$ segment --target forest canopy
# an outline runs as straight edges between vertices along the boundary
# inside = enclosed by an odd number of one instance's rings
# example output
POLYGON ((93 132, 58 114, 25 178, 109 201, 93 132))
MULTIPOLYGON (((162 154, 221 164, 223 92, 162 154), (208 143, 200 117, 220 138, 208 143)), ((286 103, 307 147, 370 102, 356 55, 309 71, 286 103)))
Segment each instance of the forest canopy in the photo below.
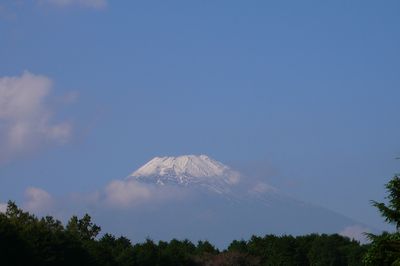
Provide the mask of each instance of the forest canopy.
POLYGON ((188 240, 180 240, 174 239, 168 242, 161 241, 157 243, 150 239, 142 243, 133 243, 127 238, 123 236, 117 237, 108 233, 100 236, 101 228, 92 221, 91 217, 87 214, 80 218, 73 215, 65 225, 50 216, 39 218, 21 209, 13 202, 9 202, 6 213, 0 213, 0 257, 3 265, 39 265, 43 266, 58 265, 115 265, 119 266, 152 265, 277 265, 362 265, 362 259, 368 247, 358 242, 339 235, 313 234, 295 237, 287 235, 281 236, 268 235, 264 236, 253 236, 248 240, 233 240, 226 250, 219 250, 211 243, 207 241, 201 241, 194 243, 188 240))

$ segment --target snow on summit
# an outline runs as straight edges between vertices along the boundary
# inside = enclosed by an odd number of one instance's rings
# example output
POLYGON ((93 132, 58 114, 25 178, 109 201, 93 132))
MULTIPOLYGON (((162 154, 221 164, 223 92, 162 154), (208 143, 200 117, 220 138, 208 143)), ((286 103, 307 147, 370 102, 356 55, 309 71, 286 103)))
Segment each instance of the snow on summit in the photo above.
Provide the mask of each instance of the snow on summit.
POLYGON ((156 157, 151 160, 132 174, 132 176, 143 176, 158 175, 162 176, 171 174, 180 175, 186 175, 194 177, 214 177, 223 175, 225 171, 230 168, 219 162, 212 159, 205 155, 195 156, 197 155, 184 155, 186 156, 170 157, 156 157))
POLYGON ((239 180, 240 174, 227 166, 205 155, 183 155, 185 156, 171 157, 155 157, 147 163, 131 174, 128 178, 130 180, 135 180, 145 182, 156 183, 161 185, 168 184, 174 184, 189 185, 196 184, 203 185, 219 190, 224 187, 236 184, 239 180))

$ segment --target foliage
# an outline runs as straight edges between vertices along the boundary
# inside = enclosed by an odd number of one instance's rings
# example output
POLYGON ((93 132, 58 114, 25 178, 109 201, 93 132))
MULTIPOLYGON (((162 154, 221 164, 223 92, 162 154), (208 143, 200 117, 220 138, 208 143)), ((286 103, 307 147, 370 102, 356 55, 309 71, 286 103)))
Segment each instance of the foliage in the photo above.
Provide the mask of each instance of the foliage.
POLYGON ((388 193, 387 200, 388 198, 388 204, 380 202, 372 201, 372 205, 378 208, 378 209, 381 214, 385 219, 385 221, 395 225, 398 232, 400 231, 400 175, 395 175, 385 186, 388 193))
POLYGON ((372 205, 375 206, 384 218, 386 222, 395 225, 396 229, 395 233, 384 232, 380 235, 368 234, 368 236, 372 242, 364 258, 365 265, 380 265, 384 266, 389 265, 395 266, 396 265, 400 265, 400 175, 395 175, 385 186, 388 193, 387 198, 388 202, 387 204, 380 202, 372 201, 372 205))
POLYGON ((99 237, 100 229, 87 214, 80 218, 73 216, 65 226, 59 221, 50 216, 39 218, 18 208, 15 203, 9 201, 6 213, 0 213, 0 251, 1 265, 42 265, 47 266, 62 265, 137 266, 157 266, 182 265, 195 266, 206 265, 210 266, 225 265, 249 266, 266 265, 361 265, 361 259, 365 251, 365 247, 354 241, 338 235, 319 235, 315 234, 295 237, 267 235, 263 237, 254 236, 249 240, 233 240, 227 250, 220 251, 207 241, 199 241, 196 246, 191 241, 174 239, 168 242, 161 241, 157 243, 150 239, 142 243, 132 244, 130 240, 123 236, 117 237, 107 233, 99 237))

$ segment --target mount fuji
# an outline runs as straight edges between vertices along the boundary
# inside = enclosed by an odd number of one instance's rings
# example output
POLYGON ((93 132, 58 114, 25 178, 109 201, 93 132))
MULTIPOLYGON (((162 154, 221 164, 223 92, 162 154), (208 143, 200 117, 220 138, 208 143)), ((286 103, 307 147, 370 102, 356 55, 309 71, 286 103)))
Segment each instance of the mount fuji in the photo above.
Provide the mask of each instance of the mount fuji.
POLYGON ((224 247, 234 239, 248 239, 251 235, 280 234, 337 233, 346 232, 353 228, 365 228, 365 226, 349 218, 325 208, 300 201, 290 197, 267 183, 261 182, 249 182, 250 179, 229 167, 205 155, 185 155, 176 157, 155 157, 127 177, 123 182, 125 189, 123 193, 136 193, 145 191, 147 201, 129 209, 123 214, 118 213, 110 216, 120 221, 122 233, 130 232, 130 237, 134 240, 142 240, 148 237, 157 240, 166 240, 174 238, 187 238, 193 241, 208 239, 220 247, 224 247), (152 197, 158 199, 153 201, 152 197))
POLYGON ((185 155, 187 156, 171 157, 155 157, 130 175, 127 179, 148 183, 154 183, 160 185, 175 185, 191 187, 203 187, 220 194, 225 193, 229 193, 231 186, 237 184, 240 178, 240 174, 227 166, 204 155, 185 155))

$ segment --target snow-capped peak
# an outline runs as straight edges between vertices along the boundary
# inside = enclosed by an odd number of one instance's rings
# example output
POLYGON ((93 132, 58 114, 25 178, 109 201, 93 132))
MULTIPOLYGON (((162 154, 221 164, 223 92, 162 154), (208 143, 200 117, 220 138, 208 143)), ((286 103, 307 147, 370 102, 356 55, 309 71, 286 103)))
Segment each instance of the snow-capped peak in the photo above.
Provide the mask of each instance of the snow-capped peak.
POLYGON ((216 190, 220 190, 237 183, 239 180, 240 175, 227 166, 205 155, 183 155, 185 156, 171 157, 155 157, 130 175, 127 179, 160 184, 179 184, 184 185, 197 184, 210 187, 216 190))

